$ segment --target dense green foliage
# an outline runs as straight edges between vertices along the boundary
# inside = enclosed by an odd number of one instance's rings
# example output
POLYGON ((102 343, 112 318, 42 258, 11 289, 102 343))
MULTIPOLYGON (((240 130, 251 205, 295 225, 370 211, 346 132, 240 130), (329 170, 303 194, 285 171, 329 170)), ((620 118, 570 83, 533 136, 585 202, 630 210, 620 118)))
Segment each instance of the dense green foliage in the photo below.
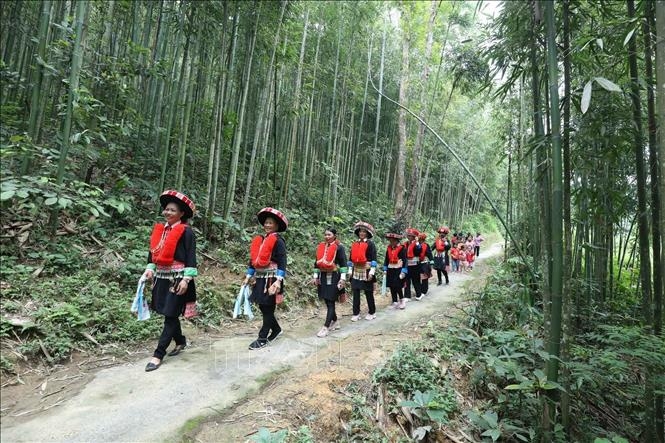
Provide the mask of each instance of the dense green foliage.
MULTIPOLYGON (((542 369, 546 361, 551 358, 544 348, 545 332, 542 313, 530 306, 529 300, 518 296, 521 278, 518 262, 495 266, 485 287, 471 295, 462 315, 450 326, 431 323, 419 340, 400 347, 374 374, 372 393, 384 384, 391 393, 392 415, 400 415, 398 406, 434 406, 435 410, 445 409, 458 426, 476 434, 483 441, 536 441, 545 433, 537 418, 540 413, 544 394, 549 390, 562 391, 562 385, 548 381, 542 369), (464 410, 455 405, 454 391, 463 392, 464 397, 474 399, 471 408, 464 410), (396 393, 415 398, 408 402, 396 400, 396 393), (430 402, 423 404, 423 388, 430 393, 430 402)), ((638 326, 603 326, 603 317, 619 314, 615 311, 601 311, 595 308, 593 316, 596 320, 587 326, 591 332, 578 337, 571 351, 570 360, 565 363, 574 413, 570 436, 566 438, 562 427, 556 427, 547 439, 554 441, 632 441, 640 434, 645 411, 643 394, 647 373, 657 374, 656 384, 661 387, 665 381, 665 340, 646 333, 638 326)), ((420 417, 434 434, 440 429, 436 424, 444 422, 422 413, 420 417)), ((362 415, 362 409, 356 404, 356 413, 362 415)), ((372 415, 370 410, 364 417, 367 421, 372 415)))

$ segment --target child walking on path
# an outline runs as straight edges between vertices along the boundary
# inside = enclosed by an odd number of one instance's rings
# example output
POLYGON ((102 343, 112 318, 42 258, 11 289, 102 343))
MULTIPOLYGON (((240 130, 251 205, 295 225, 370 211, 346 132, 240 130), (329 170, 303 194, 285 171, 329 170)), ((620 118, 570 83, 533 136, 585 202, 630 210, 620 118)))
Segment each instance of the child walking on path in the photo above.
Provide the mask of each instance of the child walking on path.
POLYGON ((452 272, 460 272, 459 251, 458 244, 454 243, 450 251, 450 255, 452 262, 452 272))
POLYGON ((480 247, 480 243, 484 241, 484 239, 479 231, 474 238, 474 242, 475 256, 478 257, 479 255, 480 247))
POLYGON ((466 251, 466 245, 464 244, 460 244, 459 249, 459 272, 466 272, 468 269, 468 265, 466 251))

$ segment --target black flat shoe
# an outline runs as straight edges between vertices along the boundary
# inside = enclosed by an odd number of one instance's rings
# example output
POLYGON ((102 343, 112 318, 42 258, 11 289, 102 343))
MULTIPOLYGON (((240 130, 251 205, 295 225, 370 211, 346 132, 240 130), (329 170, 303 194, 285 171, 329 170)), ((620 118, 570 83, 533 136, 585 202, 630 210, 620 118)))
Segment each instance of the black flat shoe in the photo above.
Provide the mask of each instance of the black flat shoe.
POLYGON ((274 331, 267 337, 268 342, 271 342, 278 338, 282 332, 282 329, 277 330, 279 331, 274 331))
POLYGON ((268 340, 266 339, 257 339, 249 345, 249 350, 255 350, 260 349, 268 345, 268 340))
POLYGON ((187 345, 185 344, 181 345, 176 345, 174 349, 167 354, 169 356, 176 356, 182 351, 186 348, 187 345))
POLYGON ((146 365, 145 370, 147 372, 153 371, 157 369, 161 366, 161 362, 157 364, 150 362, 146 365))

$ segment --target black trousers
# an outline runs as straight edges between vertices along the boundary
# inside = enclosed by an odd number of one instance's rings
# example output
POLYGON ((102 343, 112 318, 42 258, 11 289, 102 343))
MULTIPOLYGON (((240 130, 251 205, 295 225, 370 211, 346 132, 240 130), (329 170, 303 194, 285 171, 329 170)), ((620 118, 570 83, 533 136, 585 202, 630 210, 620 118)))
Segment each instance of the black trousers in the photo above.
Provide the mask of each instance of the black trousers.
POLYGON ((405 284, 405 289, 404 294, 405 298, 411 298, 411 289, 410 287, 412 283, 413 285, 416 297, 420 296, 422 292, 421 290, 420 269, 420 264, 408 267, 408 273, 405 284))
POLYGON ((475 246, 474 248, 475 256, 477 257, 479 256, 480 246, 475 246))
MULTIPOLYGON (((367 302, 369 314, 375 314, 376 310, 374 297, 373 290, 364 290, 367 302)), ((353 289, 352 294, 353 292, 353 315, 359 315, 360 311, 360 289, 353 289)))
POLYGON ((325 300, 327 308, 327 311, 326 320, 324 324, 325 327, 329 327, 332 322, 336 322, 338 318, 337 317, 335 307, 335 301, 327 300, 325 300))
POLYGON ((429 280, 427 279, 422 279, 420 283, 421 289, 421 294, 426 295, 428 291, 429 285, 429 280))
POLYGON ((275 314, 276 305, 265 305, 261 304, 259 307, 262 313, 263 321, 262 327, 259 332, 259 339, 267 339, 272 330, 273 335, 274 334, 282 330, 278 323, 275 314))
POLYGON ((391 295, 393 304, 394 303, 399 302, 403 297, 403 292, 402 287, 394 288, 395 287, 390 287, 391 295))
POLYGON ((173 339, 177 345, 186 345, 186 339, 184 335, 182 335, 181 325, 178 317, 169 317, 165 316, 163 329, 159 339, 158 345, 152 356, 159 359, 163 359, 166 354, 167 349, 173 339))
POLYGON ((447 285, 449 282, 449 278, 448 273, 445 269, 443 270, 437 269, 437 273, 438 283, 441 284, 442 282, 442 273, 445 278, 445 281, 447 285))

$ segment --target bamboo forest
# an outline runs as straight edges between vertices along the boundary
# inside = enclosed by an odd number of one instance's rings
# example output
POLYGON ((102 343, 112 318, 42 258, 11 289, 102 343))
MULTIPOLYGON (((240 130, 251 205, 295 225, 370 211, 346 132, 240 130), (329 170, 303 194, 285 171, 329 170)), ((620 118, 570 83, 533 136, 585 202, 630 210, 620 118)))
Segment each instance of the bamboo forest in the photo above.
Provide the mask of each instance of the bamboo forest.
POLYGON ((665 378, 664 289, 665 259, 665 0, 3 0, 0 4, 0 346, 2 442, 525 442, 664 443, 665 378))

